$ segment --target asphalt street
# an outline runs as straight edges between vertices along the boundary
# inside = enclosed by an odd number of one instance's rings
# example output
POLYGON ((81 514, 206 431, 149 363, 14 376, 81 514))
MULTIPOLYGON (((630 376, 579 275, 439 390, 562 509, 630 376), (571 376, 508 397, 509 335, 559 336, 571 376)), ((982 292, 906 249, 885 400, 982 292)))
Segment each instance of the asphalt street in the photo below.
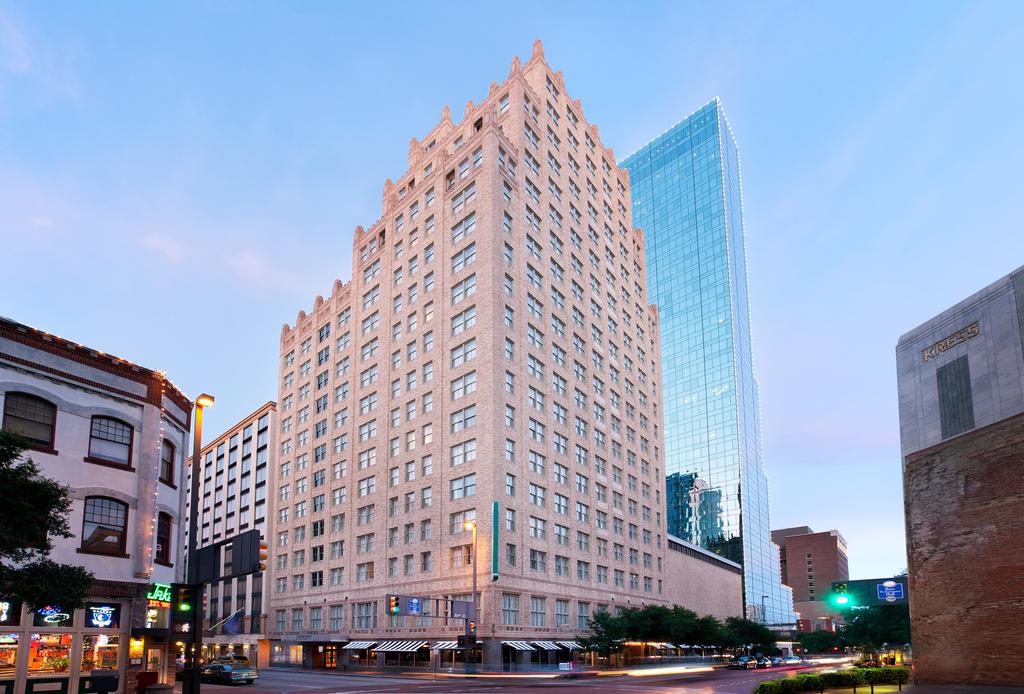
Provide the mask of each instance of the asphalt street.
POLYGON ((524 678, 452 678, 440 676, 436 680, 427 675, 415 677, 400 677, 377 675, 354 675, 286 669, 267 669, 260 670, 261 676, 257 684, 232 686, 203 684, 203 692, 221 694, 230 691, 236 694, 380 694, 414 692, 426 694, 482 694, 487 693, 582 694, 586 692, 624 692, 640 694, 749 694, 760 681, 781 676, 797 670, 793 668, 751 671, 722 670, 664 675, 660 674, 586 677, 578 679, 524 678))

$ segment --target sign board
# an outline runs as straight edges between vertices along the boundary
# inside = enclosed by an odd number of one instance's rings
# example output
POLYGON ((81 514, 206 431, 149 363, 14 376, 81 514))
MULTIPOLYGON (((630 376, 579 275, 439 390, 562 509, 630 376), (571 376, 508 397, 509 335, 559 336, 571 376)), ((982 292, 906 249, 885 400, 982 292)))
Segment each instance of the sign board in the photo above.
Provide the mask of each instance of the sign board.
POLYGON ((472 620, 476 619, 476 609, 474 604, 470 601, 452 601, 450 616, 457 619, 468 619, 472 620))
POLYGON ((420 598, 410 597, 407 602, 407 613, 410 615, 420 615, 422 612, 422 604, 420 598))
POLYGON ((904 598, 904 594, 903 583, 891 580, 876 585, 877 595, 878 599, 890 603, 895 602, 904 598))
POLYGON ((874 606, 908 605, 907 579, 904 575, 899 577, 841 581, 833 582, 829 598, 829 602, 841 608, 860 608, 874 606))

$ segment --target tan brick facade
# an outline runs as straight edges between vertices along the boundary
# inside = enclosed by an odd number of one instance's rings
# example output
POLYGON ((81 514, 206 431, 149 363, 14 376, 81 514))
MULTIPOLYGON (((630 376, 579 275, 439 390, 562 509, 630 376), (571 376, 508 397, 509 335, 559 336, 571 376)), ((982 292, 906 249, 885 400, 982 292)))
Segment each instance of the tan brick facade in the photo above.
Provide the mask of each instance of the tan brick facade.
POLYGON ((382 219, 355 234, 352 283, 335 282, 332 293, 281 331, 279 464, 272 477, 272 563, 270 632, 283 639, 453 638, 462 626, 385 616, 385 593, 468 597, 472 588, 464 519, 475 513, 479 534, 480 638, 574 638, 596 609, 666 601, 665 543, 657 312, 647 303, 643 235, 630 227, 629 179, 584 116, 580 102, 568 98, 561 73, 549 70, 538 42, 528 63, 513 60, 507 81, 493 84, 481 104, 468 103, 458 125, 445 107, 441 121, 425 138, 410 142, 407 173, 384 187, 382 219), (499 580, 491 582, 494 532, 499 580), (498 502, 498 528, 492 522, 492 502, 498 502))

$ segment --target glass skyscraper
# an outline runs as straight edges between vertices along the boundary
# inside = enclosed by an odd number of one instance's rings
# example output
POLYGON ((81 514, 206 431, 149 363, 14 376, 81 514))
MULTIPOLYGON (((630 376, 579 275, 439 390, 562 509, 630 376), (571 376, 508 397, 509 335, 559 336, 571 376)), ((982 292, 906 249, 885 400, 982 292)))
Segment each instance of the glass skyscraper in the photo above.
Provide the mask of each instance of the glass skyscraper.
POLYGON ((781 583, 778 549, 770 539, 768 483, 762 466, 758 387, 753 374, 740 177, 738 153, 719 100, 715 99, 622 161, 631 174, 633 221, 645 234, 649 299, 657 304, 660 316, 668 531, 743 564, 747 617, 769 624, 795 623, 791 590, 781 583))

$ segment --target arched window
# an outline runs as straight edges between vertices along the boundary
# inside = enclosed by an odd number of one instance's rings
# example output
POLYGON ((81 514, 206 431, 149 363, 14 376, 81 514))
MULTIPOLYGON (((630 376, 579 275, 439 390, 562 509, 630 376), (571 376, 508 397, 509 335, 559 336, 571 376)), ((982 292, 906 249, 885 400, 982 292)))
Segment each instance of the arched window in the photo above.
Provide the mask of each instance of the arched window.
POLYGON ((52 449, 54 444, 55 423, 57 410, 55 405, 39 397, 25 393, 15 392, 7 392, 4 401, 3 430, 21 435, 27 439, 33 447, 52 449))
POLYGON ((94 416, 91 423, 89 450, 89 458, 100 461, 128 467, 131 463, 133 427, 119 420, 108 417, 94 416))
POLYGON ((158 515, 156 538, 156 547, 155 558, 158 563, 171 565, 172 519, 169 513, 161 512, 158 515))
POLYGON ((176 448, 168 439, 163 439, 162 444, 159 480, 170 485, 174 485, 175 461, 176 448))
POLYGON ((106 497, 87 497, 85 501, 81 550, 90 553, 114 555, 124 555, 127 531, 128 505, 118 500, 106 497))

